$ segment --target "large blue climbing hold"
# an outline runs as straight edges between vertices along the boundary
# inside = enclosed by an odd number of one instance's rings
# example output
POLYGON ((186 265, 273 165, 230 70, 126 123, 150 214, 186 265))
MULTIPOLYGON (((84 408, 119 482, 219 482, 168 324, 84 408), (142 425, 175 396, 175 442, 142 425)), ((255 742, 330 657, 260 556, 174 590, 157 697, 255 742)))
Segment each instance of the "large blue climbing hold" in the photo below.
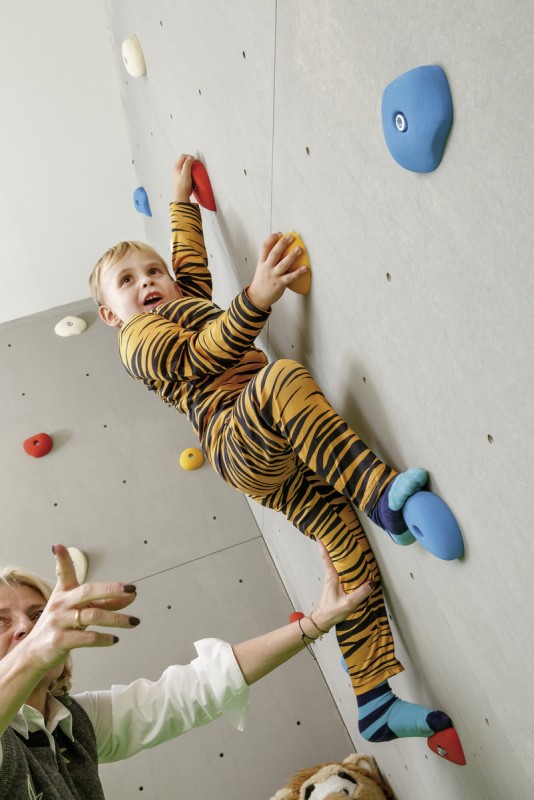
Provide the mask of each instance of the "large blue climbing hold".
POLYGON ((406 169, 418 173, 427 173, 436 169, 441 162, 447 138, 452 124, 453 112, 452 98, 448 81, 443 69, 438 66, 421 66, 402 74, 386 87, 382 100, 382 122, 385 139, 390 153, 396 162, 406 169))
POLYGON ((422 546, 437 557, 446 560, 453 560, 461 557, 464 552, 463 538, 458 524, 452 512, 443 500, 433 492, 421 490, 409 497, 402 509, 404 519, 409 529, 422 546))
POLYGON ((152 215, 146 190, 142 187, 138 187, 134 193, 134 204, 137 211, 149 217, 153 216, 152 215))

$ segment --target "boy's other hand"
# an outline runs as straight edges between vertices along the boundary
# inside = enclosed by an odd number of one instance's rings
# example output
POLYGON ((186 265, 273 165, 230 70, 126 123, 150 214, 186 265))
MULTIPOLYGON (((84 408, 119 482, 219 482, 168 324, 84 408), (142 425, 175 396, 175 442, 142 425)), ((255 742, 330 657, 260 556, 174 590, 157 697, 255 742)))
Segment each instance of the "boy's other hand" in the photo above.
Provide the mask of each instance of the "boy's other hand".
POLYGON ((293 240, 291 233, 284 236, 278 233, 272 235, 265 240, 260 250, 259 259, 253 281, 247 291, 248 297, 255 306, 263 310, 267 310, 281 297, 288 286, 307 271, 307 267, 303 266, 293 272, 288 271, 301 252, 301 248, 293 248, 284 258, 283 255, 293 240))
POLYGON ((192 193, 192 186, 191 167, 195 160, 192 155, 182 154, 174 165, 172 173, 173 179, 173 196, 172 198, 174 202, 188 202, 192 193))

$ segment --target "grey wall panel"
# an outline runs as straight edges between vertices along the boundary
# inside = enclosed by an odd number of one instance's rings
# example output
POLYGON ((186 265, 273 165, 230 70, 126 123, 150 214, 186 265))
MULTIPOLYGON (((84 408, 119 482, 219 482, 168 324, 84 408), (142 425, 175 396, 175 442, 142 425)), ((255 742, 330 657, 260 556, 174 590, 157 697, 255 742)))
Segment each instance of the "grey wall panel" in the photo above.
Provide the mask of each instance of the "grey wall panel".
MULTIPOLYGON (((532 417, 526 398, 534 376, 527 342, 532 281, 528 258, 532 243, 532 160, 528 157, 532 120, 529 84, 520 78, 531 41, 532 12, 528 4, 492 2, 484 11, 454 3, 439 8, 420 3, 279 2, 272 4, 162 4, 149 13, 138 4, 111 3, 114 30, 143 31, 154 69, 137 87, 124 87, 126 107, 141 138, 160 121, 171 158, 194 143, 207 162, 219 202, 219 215, 203 214, 217 279, 227 277, 221 297, 225 299, 250 278, 260 242, 268 229, 298 229, 308 246, 313 265, 313 293, 305 299, 288 294, 276 305, 269 328, 270 352, 299 358, 309 365, 335 406, 378 453, 399 468, 421 463, 431 470, 433 488, 451 502, 466 535, 466 559, 446 565, 416 547, 401 551, 371 525, 366 525, 382 570, 399 653, 408 668, 394 686, 403 697, 446 708, 454 718, 466 748, 468 767, 458 771, 429 755, 423 740, 372 747, 359 739, 353 698, 331 641, 316 652, 356 747, 374 752, 401 796, 466 797, 506 797, 511 772, 517 797, 528 796, 531 786, 532 722, 521 712, 519 697, 532 697, 526 665, 532 654, 532 637, 525 637, 524 589, 532 564, 527 475, 532 473, 532 417), (442 164, 434 174, 418 175, 401 170, 388 155, 381 130, 380 101, 385 86, 402 71, 428 62, 443 65, 450 80, 456 117, 442 164), (205 47, 216 56, 217 69, 206 69, 206 61, 188 68, 182 59, 197 31, 201 14, 205 47), (245 70, 260 47, 263 73, 273 75, 272 85, 248 85, 245 70), (155 53, 162 36, 180 39, 185 25, 192 35, 175 52, 155 53), (169 81, 185 71, 190 79, 178 85, 169 81), (190 110, 176 123, 175 108, 190 110)), ((253 509, 295 606, 312 602, 320 571, 315 550, 278 516, 253 509)), ((147 144, 136 163, 142 173, 163 175, 168 168, 147 144)))
MULTIPOLYGON (((136 581, 139 596, 131 611, 142 619, 141 627, 120 633, 120 643, 113 648, 75 653, 74 690, 98 689, 144 676, 155 679, 169 663, 185 663, 195 656, 193 641, 213 635, 236 643, 286 623, 292 608, 244 498, 224 484, 206 463, 199 471, 185 472, 177 465, 180 451, 197 443, 188 423, 128 377, 118 359, 115 332, 101 324, 90 301, 83 301, 0 326, 0 400, 3 408, 0 458, 3 524, 0 561, 18 562, 54 580, 51 544, 59 542, 80 548, 89 557, 89 580, 136 581), (53 436, 55 446, 47 456, 34 460, 23 451, 22 441, 43 430, 53 436), (54 325, 68 313, 83 317, 89 324, 85 334, 63 339, 54 333, 54 325)), ((222 797, 249 797, 257 791, 268 798, 297 766, 350 752, 353 747, 315 661, 306 652, 251 690, 251 705, 245 733, 238 733, 224 719, 129 761, 101 768, 108 800, 121 800, 141 790, 150 798, 206 796, 216 780, 222 797)))
MULTIPOLYGON (((421 463, 431 471, 432 486, 451 504, 464 530, 467 554, 461 562, 441 563, 417 546, 401 550, 369 523, 364 523, 381 568, 399 655, 407 669, 393 684, 401 697, 446 708, 458 727, 469 763, 461 770, 435 758, 421 739, 371 746, 358 737, 355 702, 332 635, 314 647, 328 690, 307 653, 257 690, 246 735, 237 735, 223 722, 104 773, 112 798, 148 790, 172 797, 178 776, 217 773, 229 796, 268 796, 293 768, 357 748, 374 754, 400 797, 472 800, 531 797, 533 782, 530 664, 534 655, 528 588, 534 560, 530 514, 533 420, 529 400, 534 380, 531 341, 533 170, 531 151, 534 100, 527 66, 533 43, 533 11, 529 2, 431 5, 415 0, 374 4, 341 0, 276 0, 233 3, 107 0, 137 183, 148 189, 154 217, 143 220, 146 239, 167 254, 170 166, 179 152, 200 152, 209 167, 219 211, 203 215, 218 301, 223 306, 252 277, 260 243, 270 229, 299 230, 309 248, 313 271, 312 293, 306 299, 287 294, 274 309, 269 329, 269 353, 297 357, 309 366, 335 406, 378 453, 399 468, 421 463), (389 157, 381 131, 380 100, 386 84, 405 70, 428 62, 443 65, 451 84, 455 117, 442 165, 428 176, 405 172, 389 157), (126 74, 120 58, 120 41, 134 32, 140 37, 147 60, 148 76, 135 80, 126 74), (320 721, 306 717, 317 734, 311 747, 300 736, 311 697, 320 704, 320 721), (258 752, 274 767, 257 769, 258 752), (273 708, 270 693, 280 691, 280 704, 273 708), (329 703, 329 690, 342 716, 329 703)), ((1 327, 1 399, 5 411, 1 458, 6 536, 1 553, 49 571, 48 541, 66 539, 89 552, 94 575, 114 577, 119 564, 128 579, 144 578, 147 625, 132 634, 131 643, 154 630, 150 655, 161 652, 161 665, 173 659, 177 649, 160 646, 165 615, 184 603, 181 581, 193 592, 224 583, 224 599, 250 632, 279 623, 281 596, 246 504, 207 468, 186 476, 175 465, 180 450, 194 443, 188 426, 120 371, 112 332, 99 325, 89 305, 83 303, 1 327), (22 451, 21 440, 43 428, 54 434, 57 447, 44 460, 32 461, 22 451), (75 311, 92 323, 84 336, 61 342, 52 332, 58 317, 75 311), (261 600, 244 608, 234 569, 244 564, 263 588, 261 600), (172 609, 161 609, 157 591, 163 587, 172 609), (265 616, 267 587, 272 585, 272 617, 265 616)), ((252 508, 293 605, 306 611, 317 599, 321 571, 315 547, 277 515, 252 508)), ((207 622, 226 630, 224 609, 209 601, 179 621, 188 643, 207 622)), ((109 683, 112 670, 82 658, 77 675, 109 683)), ((125 673, 135 658, 116 648, 109 655, 125 673)), ((119 214, 115 239, 131 235, 119 214)), ((241 629, 228 628, 228 637, 238 638, 241 629)))

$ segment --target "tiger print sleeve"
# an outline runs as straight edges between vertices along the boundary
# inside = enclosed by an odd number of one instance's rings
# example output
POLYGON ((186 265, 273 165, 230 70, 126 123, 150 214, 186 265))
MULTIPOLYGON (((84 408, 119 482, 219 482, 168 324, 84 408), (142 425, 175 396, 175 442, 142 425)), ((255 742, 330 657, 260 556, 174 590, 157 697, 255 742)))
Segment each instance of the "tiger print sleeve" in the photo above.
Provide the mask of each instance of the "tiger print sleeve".
POLYGON ((204 241, 201 214, 197 204, 172 202, 170 206, 172 245, 172 265, 177 282, 184 296, 199 297, 210 300, 212 296, 212 280, 208 265, 208 259, 204 241))
POLYGON ((221 373, 239 363, 243 356, 251 347, 264 326, 270 314, 255 307, 244 291, 232 301, 227 311, 223 311, 197 330, 187 328, 187 316, 191 318, 200 312, 205 304, 196 300, 183 300, 169 306, 165 316, 158 314, 144 314, 134 317, 120 331, 119 344, 122 361, 132 377, 150 381, 189 381, 221 373), (175 318, 172 310, 174 306, 179 309, 180 321, 175 318), (192 306, 184 310, 184 304, 192 306))

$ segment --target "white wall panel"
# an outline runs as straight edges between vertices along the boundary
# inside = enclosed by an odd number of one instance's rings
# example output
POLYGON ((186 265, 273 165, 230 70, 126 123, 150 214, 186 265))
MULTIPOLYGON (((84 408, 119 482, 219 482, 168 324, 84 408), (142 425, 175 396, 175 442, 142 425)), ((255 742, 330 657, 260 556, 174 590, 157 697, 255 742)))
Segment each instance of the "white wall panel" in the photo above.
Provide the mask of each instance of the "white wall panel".
POLYGON ((3 289, 0 305, 0 323, 88 296, 87 274, 97 257, 111 242, 118 227, 126 238, 140 238, 142 227, 132 202, 134 176, 116 73, 113 67, 113 53, 103 0, 82 0, 74 4, 66 0, 29 0, 23 4, 2 0, 0 7, 0 86, 2 117, 0 132, 0 167, 1 171, 0 214, 3 223, 0 241, 0 273, 3 289))

